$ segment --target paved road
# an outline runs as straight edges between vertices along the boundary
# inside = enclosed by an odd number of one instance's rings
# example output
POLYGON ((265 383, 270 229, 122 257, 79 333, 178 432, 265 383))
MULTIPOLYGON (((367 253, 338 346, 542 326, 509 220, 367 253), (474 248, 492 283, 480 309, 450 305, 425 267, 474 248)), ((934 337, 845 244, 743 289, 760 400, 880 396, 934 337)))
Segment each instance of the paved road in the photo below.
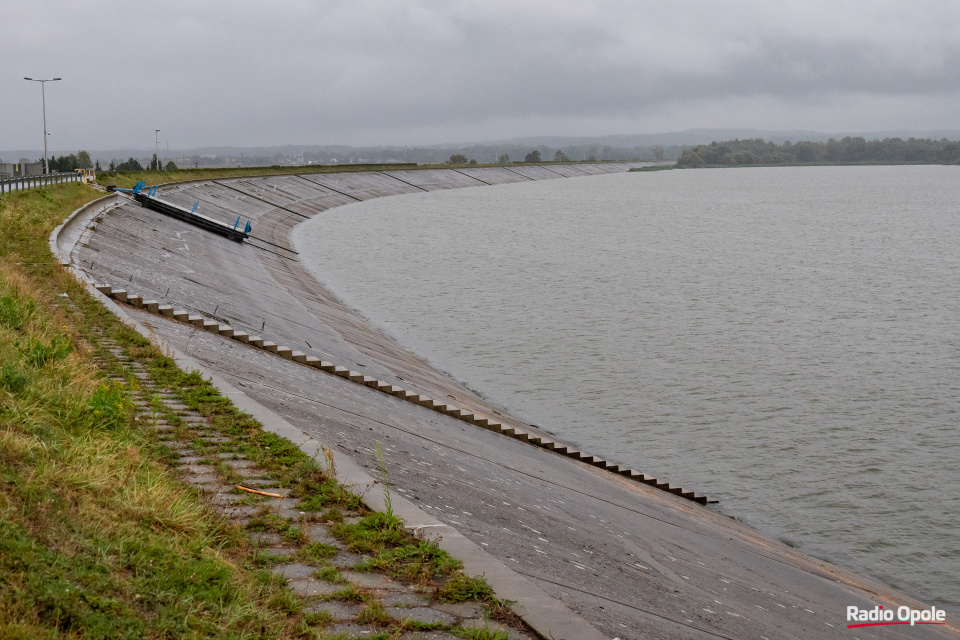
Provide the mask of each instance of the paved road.
MULTIPOLYGON (((886 587, 865 581, 764 537, 719 512, 332 376, 182 324, 144 315, 158 333, 303 430, 349 454, 358 463, 374 471, 373 446, 380 442, 396 489, 530 579, 613 638, 918 638, 955 637, 952 630, 930 627, 846 630, 845 606, 920 605, 886 587)), ((105 214, 74 252, 73 261, 96 280, 226 322, 232 326, 437 398, 453 398, 456 404, 488 414, 499 411, 364 324, 305 273, 290 251, 266 245, 272 252, 230 242, 130 203, 105 214)), ((332 206, 379 196, 534 179, 562 179, 558 168, 512 167, 491 169, 381 172, 249 179, 202 183, 165 190, 162 197, 190 206, 199 199, 203 213, 232 223, 239 216, 253 220, 254 235, 286 248, 289 230, 303 219, 332 206)), ((571 175, 626 170, 626 165, 563 167, 571 175)))

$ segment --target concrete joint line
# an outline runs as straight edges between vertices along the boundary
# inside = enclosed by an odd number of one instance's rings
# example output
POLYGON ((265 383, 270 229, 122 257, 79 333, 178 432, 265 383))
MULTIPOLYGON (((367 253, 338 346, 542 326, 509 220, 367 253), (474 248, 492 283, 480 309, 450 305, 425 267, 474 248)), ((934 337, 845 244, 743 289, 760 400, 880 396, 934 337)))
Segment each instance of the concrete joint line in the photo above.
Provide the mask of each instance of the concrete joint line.
POLYGON ((412 183, 406 181, 402 179, 395 176, 389 175, 382 171, 378 171, 375 173, 379 173, 389 178, 391 178, 415 188, 421 191, 425 192, 429 192, 429 190, 412 183))
POLYGON ((308 219, 310 217, 290 209, 283 205, 277 204, 243 191, 218 180, 211 180, 211 182, 218 185, 254 199, 292 214, 304 219, 308 219))
MULTIPOLYGON (((369 508, 380 513, 386 510, 385 498, 379 490, 378 482, 349 457, 324 445, 252 399, 214 372, 210 371, 200 362, 160 340, 148 326, 144 326, 126 313, 123 308, 102 291, 110 290, 109 285, 96 285, 70 263, 70 252, 76 243, 74 238, 67 251, 61 244, 61 234, 73 231, 75 225, 88 223, 90 218, 85 215, 92 206, 116 196, 107 196, 77 210, 51 233, 50 246, 54 256, 86 286, 87 290, 122 322, 173 355, 173 359, 182 370, 198 370, 242 411, 247 412, 262 424, 264 430, 289 440, 324 466, 325 452, 332 452, 337 479, 355 491, 369 508)), ((436 544, 463 563, 464 571, 469 575, 483 575, 498 597, 516 603, 511 607, 540 637, 558 640, 608 640, 604 635, 561 603, 524 577, 515 572, 450 526, 427 514, 401 495, 391 495, 393 511, 410 529, 445 528, 444 534, 436 544)), ((63 239, 70 244, 69 236, 63 239)))
POLYGON ((308 179, 301 174, 292 174, 294 177, 302 179, 310 184, 315 187, 319 187, 344 196, 358 202, 363 201, 358 198, 349 194, 332 188, 328 186, 308 179))

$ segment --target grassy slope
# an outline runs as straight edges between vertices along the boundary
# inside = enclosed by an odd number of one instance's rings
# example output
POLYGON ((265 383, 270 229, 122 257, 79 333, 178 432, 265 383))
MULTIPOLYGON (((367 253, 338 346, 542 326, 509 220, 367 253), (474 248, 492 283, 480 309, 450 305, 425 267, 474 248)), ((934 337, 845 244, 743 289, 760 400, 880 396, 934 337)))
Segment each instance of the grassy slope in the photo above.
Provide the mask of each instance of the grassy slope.
POLYGON ((144 346, 142 338, 122 326, 71 277, 53 263, 47 245, 48 234, 71 210, 101 195, 87 186, 72 184, 46 190, 18 193, 0 200, 0 319, 0 637, 188 637, 257 635, 262 630, 275 637, 294 636, 293 621, 268 605, 280 587, 237 568, 243 557, 241 537, 206 512, 195 493, 177 481, 164 464, 151 437, 133 425, 133 409, 121 385, 104 383, 86 339, 94 322, 120 342, 144 346), (64 306, 63 292, 79 307, 81 314, 64 306))
MULTIPOLYGON (((197 373, 183 372, 154 345, 121 323, 53 260, 47 244, 50 231, 76 208, 102 195, 88 186, 73 183, 42 190, 21 192, 0 198, 0 313, 0 638, 315 637, 322 620, 300 611, 300 602, 264 565, 244 534, 203 505, 198 492, 179 481, 168 464, 171 455, 151 429, 140 429, 124 385, 104 380, 105 373, 138 383, 98 341, 104 335, 146 367, 154 381, 179 393, 180 401, 210 418, 221 432, 242 437, 245 453, 301 499, 300 510, 319 513, 336 522, 341 509, 363 509, 358 500, 290 443, 261 430, 258 423, 237 410, 197 373), (106 372, 93 359, 106 362, 106 372)), ((402 521, 389 514, 371 514, 360 523, 333 527, 350 549, 374 555, 369 567, 408 581, 444 583, 436 597, 453 602, 479 598, 509 616, 481 578, 469 579, 457 570, 461 564, 433 545, 403 534, 402 521)), ((295 527, 268 519, 252 528, 278 530, 292 540, 303 536, 295 527)))

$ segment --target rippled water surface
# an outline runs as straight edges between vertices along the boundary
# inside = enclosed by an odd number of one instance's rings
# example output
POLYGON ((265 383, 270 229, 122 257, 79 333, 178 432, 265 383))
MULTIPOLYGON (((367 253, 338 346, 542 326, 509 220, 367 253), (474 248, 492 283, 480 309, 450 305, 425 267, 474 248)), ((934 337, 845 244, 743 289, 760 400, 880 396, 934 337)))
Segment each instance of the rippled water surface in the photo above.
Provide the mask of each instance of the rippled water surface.
POLYGON ((299 230, 296 244, 319 280, 400 342, 517 415, 587 450, 721 500, 720 509, 804 550, 954 610, 960 610, 960 261, 960 170, 956 167, 814 167, 804 168, 693 170, 610 175, 382 198, 325 212, 299 230))

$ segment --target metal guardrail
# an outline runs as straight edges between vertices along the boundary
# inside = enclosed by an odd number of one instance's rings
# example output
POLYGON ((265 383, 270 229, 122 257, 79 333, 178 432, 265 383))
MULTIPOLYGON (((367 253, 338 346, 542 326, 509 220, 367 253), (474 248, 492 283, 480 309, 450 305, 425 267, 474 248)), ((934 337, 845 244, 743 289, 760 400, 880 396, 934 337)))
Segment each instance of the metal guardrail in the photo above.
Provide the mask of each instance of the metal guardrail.
POLYGON ((0 179, 0 196, 6 193, 11 193, 15 191, 34 188, 39 188, 47 185, 71 182, 85 181, 85 176, 78 172, 67 172, 65 173, 55 173, 43 175, 8 178, 4 178, 0 179))

